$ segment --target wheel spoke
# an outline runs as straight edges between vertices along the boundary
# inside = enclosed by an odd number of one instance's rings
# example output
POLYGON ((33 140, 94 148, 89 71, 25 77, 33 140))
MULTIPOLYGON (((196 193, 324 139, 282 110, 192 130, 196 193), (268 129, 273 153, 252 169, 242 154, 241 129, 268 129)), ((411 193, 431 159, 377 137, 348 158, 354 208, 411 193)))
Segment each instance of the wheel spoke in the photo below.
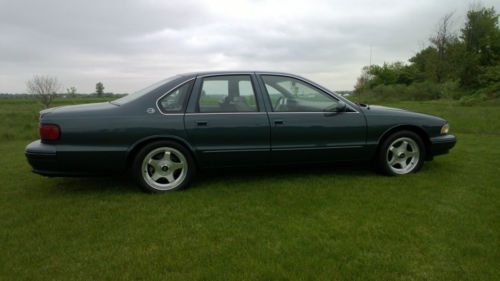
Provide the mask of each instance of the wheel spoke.
POLYGON ((171 160, 171 152, 169 151, 165 151, 163 157, 163 159, 171 160))
POLYGON ((401 169, 406 169, 407 165, 406 159, 407 161, 406 157, 404 160, 403 158, 400 162, 399 160, 399 163, 401 167, 401 169))
POLYGON ((163 177, 163 176, 156 172, 155 173, 154 172, 152 176, 151 174, 151 178, 155 181, 158 181, 159 179, 163 177))
POLYGON ((148 164, 152 166, 155 170, 158 170, 159 168, 159 160, 158 160, 151 158, 148 160, 148 164))
POLYGON ((171 171, 173 171, 184 168, 184 164, 182 163, 175 162, 171 162, 170 166, 169 168, 173 170, 171 171))
POLYGON ((408 150, 408 145, 409 145, 407 141, 403 141, 401 145, 402 151, 403 152, 409 151, 408 150))
POLYGON ((397 163, 397 159, 394 155, 390 161, 389 159, 389 165, 393 166, 393 165, 397 163))
POLYGON ((406 156, 410 158, 411 156, 411 158, 417 155, 416 154, 416 153, 412 151, 408 151, 407 153, 406 151, 406 156))
POLYGON ((169 172, 171 173, 168 173, 166 177, 169 182, 170 183, 174 182, 175 179, 174 178, 173 172, 169 172))

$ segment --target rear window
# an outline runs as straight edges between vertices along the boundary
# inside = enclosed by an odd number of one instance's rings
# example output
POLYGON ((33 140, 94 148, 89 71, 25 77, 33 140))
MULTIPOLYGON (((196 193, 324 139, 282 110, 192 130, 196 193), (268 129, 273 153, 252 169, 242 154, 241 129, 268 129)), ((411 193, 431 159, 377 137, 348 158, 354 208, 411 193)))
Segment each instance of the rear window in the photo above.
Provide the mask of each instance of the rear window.
POLYGON ((125 96, 116 100, 111 101, 112 104, 121 105, 130 102, 139 98, 152 91, 169 82, 179 77, 180 76, 176 75, 160 81, 153 84, 143 89, 125 96))

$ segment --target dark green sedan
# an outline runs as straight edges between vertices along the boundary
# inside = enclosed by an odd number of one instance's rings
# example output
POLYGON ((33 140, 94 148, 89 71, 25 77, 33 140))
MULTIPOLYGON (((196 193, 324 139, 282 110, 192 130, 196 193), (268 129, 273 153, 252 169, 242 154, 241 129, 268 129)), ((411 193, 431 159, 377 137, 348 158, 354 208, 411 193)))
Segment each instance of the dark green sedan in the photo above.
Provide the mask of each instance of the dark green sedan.
POLYGON ((243 71, 193 73, 180 75, 169 78, 142 90, 111 102, 58 107, 40 111, 40 139, 26 146, 26 156, 35 173, 47 176, 76 176, 130 172, 145 191, 156 192, 179 190, 189 185, 198 169, 234 166, 314 163, 344 161, 375 161, 382 172, 391 175, 402 175, 418 171, 426 160, 430 160, 437 155, 446 153, 456 144, 456 138, 448 133, 448 123, 440 117, 380 106, 356 104, 307 79, 287 73, 243 71))

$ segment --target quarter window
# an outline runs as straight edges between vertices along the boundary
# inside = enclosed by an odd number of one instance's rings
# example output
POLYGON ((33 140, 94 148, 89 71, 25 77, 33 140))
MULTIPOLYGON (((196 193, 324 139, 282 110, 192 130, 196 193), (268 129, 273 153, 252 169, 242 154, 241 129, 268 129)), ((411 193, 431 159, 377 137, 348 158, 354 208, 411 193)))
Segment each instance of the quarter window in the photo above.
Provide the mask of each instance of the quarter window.
POLYGON ((160 108, 163 113, 176 113, 183 112, 187 101, 187 98, 190 92, 193 82, 191 81, 179 87, 162 98, 160 99, 159 104, 160 108))
POLYGON ((326 93, 300 80, 294 78, 281 76, 262 76, 268 95, 273 107, 273 111, 278 112, 322 112, 329 111, 337 106, 338 101, 334 98, 326 93))
POLYGON ((255 95, 255 92, 249 75, 233 75, 231 76, 220 76, 203 78, 200 97, 198 104, 198 111, 207 113, 214 112, 253 112, 258 111, 255 95))

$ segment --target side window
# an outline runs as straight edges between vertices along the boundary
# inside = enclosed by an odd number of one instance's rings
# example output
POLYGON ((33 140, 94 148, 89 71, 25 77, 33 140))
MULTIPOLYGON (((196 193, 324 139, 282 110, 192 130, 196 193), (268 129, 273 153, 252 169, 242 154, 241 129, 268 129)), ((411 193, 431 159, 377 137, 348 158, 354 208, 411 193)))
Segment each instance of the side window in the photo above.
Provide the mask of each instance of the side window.
POLYGON ((198 103, 198 108, 199 112, 209 113, 214 112, 253 112, 258 111, 255 95, 255 92, 249 75, 234 75, 230 76, 220 76, 203 78, 200 97, 198 103))
POLYGON ((335 98, 320 90, 315 87, 295 78, 280 76, 262 76, 268 94, 273 107, 273 111, 278 112, 324 112, 336 106, 338 102, 335 98))
POLYGON ((282 96, 283 98, 283 94, 281 94, 277 89, 273 87, 268 84, 266 84, 266 90, 268 94, 272 104, 275 105, 282 96))
POLYGON ((192 87, 193 82, 191 81, 183 85, 172 91, 167 95, 160 99, 159 104, 160 109, 164 113, 178 113, 184 111, 186 102, 187 102, 187 98, 192 87))

